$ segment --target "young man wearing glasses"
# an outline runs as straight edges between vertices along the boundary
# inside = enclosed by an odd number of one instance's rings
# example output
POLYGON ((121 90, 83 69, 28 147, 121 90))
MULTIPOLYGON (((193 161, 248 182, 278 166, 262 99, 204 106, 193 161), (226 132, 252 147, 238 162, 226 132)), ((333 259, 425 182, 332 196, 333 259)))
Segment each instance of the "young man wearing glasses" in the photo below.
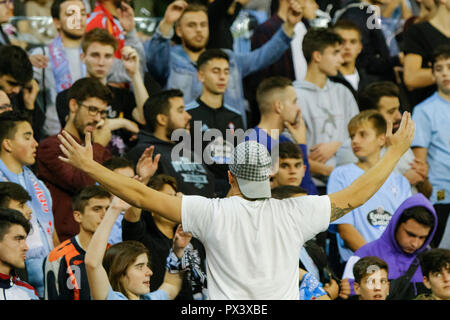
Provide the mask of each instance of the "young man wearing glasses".
MULTIPOLYGON (((102 163, 110 158, 111 154, 106 148, 111 138, 111 129, 117 119, 107 119, 107 106, 111 104, 112 98, 111 90, 94 77, 78 79, 68 91, 69 107, 70 112, 64 128, 76 141, 84 141, 86 132, 92 133, 93 150, 95 160, 102 163)), ((79 233, 79 224, 73 219, 72 198, 83 188, 96 182, 82 172, 59 161, 58 157, 61 153, 56 135, 47 138, 40 143, 38 150, 38 170, 40 179, 45 181, 54 199, 53 208, 55 223, 55 227, 61 242, 74 236, 79 233)))

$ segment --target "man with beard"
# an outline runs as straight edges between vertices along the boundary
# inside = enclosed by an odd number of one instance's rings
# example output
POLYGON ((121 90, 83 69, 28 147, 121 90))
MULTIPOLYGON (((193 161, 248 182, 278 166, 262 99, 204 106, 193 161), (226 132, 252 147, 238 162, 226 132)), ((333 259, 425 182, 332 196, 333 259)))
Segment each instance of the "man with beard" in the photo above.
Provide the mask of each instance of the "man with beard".
MULTIPOLYGON (((393 132, 396 132, 399 127, 401 119, 399 93, 399 88, 395 83, 387 81, 373 83, 363 89, 358 96, 358 104, 361 111, 372 109, 378 110, 385 120, 393 122, 393 132)), ((393 171, 406 177, 410 183, 412 188, 412 193, 420 192, 429 197, 432 191, 432 186, 427 177, 428 170, 428 166, 426 162, 416 157, 410 147, 402 157, 393 171)), ((385 149, 381 151, 384 153, 385 149)))
MULTIPOLYGON (((36 48, 30 52, 30 59, 34 67, 34 77, 39 83, 41 90, 39 98, 45 113, 45 120, 43 128, 43 137, 54 135, 59 132, 65 123, 58 120, 56 109, 56 98, 58 94, 71 86, 77 79, 87 76, 88 72, 81 58, 82 51, 81 46, 82 38, 85 33, 87 16, 84 3, 80 0, 55 0, 52 6, 51 10, 53 21, 60 34, 48 46, 41 48, 36 48)), ((121 60, 114 59, 112 65, 108 70, 108 78, 116 82, 131 81, 121 60)), ((135 48, 139 47, 138 42, 134 32, 127 35, 125 44, 135 48)))
MULTIPOLYGON (((166 90, 151 96, 144 104, 144 114, 146 123, 146 127, 139 132, 137 145, 127 154, 128 158, 136 165, 141 156, 150 146, 154 146, 154 151, 160 158, 157 172, 155 174, 166 174, 175 178, 177 182, 178 190, 184 194, 195 195, 201 195, 207 197, 212 197, 214 193, 214 188, 215 180, 213 175, 201 161, 194 161, 194 159, 190 144, 195 143, 189 134, 191 115, 186 112, 183 100, 183 93, 177 89, 166 90), (175 135, 184 139, 178 145, 170 139, 175 135)), ((197 141, 200 145, 202 141, 197 141)))
MULTIPOLYGON (((40 144, 38 150, 38 175, 47 185, 54 199, 53 208, 56 230, 61 242, 70 238, 79 233, 79 224, 73 219, 72 197, 86 186, 92 185, 96 182, 80 171, 59 161, 57 156, 62 153, 56 135, 44 139, 40 144)), ((93 78, 83 78, 76 81, 69 90, 69 100, 70 114, 64 130, 68 132, 78 141, 83 141, 87 131, 93 134, 93 149, 95 161, 102 163, 111 157, 110 152, 105 148, 111 137, 111 131, 106 118, 107 112, 106 110, 112 99, 112 92, 98 80, 93 78)))
MULTIPOLYGON (((178 0, 169 5, 161 22, 151 40, 144 43, 147 59, 147 66, 150 72, 161 85, 167 88, 179 88, 183 90, 185 102, 189 103, 202 94, 202 84, 197 77, 196 63, 201 53, 205 50, 209 37, 208 15, 206 7, 198 4, 188 4, 184 1, 178 0), (171 46, 171 39, 173 35, 173 28, 176 23, 176 34, 181 40, 181 45, 171 46)), ((277 61, 285 51, 289 48, 296 24, 302 17, 300 4, 295 1, 291 1, 286 21, 283 25, 275 34, 272 39, 259 49, 243 54, 237 54, 230 50, 224 49, 230 58, 230 84, 224 95, 224 102, 239 111, 243 119, 244 126, 246 127, 246 119, 247 103, 243 94, 242 78, 250 74, 268 66, 277 61)))

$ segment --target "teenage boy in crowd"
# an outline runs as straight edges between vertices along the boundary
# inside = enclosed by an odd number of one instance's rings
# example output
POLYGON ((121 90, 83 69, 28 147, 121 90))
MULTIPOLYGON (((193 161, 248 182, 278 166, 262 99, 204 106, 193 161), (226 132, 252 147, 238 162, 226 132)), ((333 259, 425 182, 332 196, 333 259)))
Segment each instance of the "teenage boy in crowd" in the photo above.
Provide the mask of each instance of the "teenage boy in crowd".
POLYGON ((204 160, 208 167, 215 176, 215 192, 218 197, 225 197, 229 189, 227 178, 228 165, 232 151, 235 145, 235 141, 234 136, 235 130, 244 130, 244 125, 242 121, 242 116, 238 110, 224 103, 224 95, 229 83, 229 56, 223 51, 219 49, 208 49, 200 55, 197 62, 198 74, 198 78, 202 84, 202 93, 200 97, 186 105, 186 111, 192 116, 190 126, 191 137, 196 137, 196 128, 201 128, 202 138, 202 155, 209 157, 204 160), (212 134, 214 129, 220 131, 221 137, 214 136, 210 139, 213 141, 204 141, 208 132, 212 134))
POLYGON ((422 271, 424 278, 424 285, 431 290, 431 294, 423 294, 418 296, 415 300, 450 300, 450 249, 435 248, 423 253, 420 257, 422 271))
MULTIPOLYGON (((64 241, 79 233, 79 224, 73 219, 72 197, 84 187, 96 182, 79 170, 60 162, 57 157, 62 153, 55 135, 42 140, 38 149, 38 175, 47 185, 52 195, 53 200, 53 212, 55 220, 55 227, 60 241, 64 241)), ((83 78, 76 81, 69 90, 69 100, 70 114, 64 130, 68 132, 78 141, 83 141, 86 133, 91 131, 93 139, 94 158, 102 164, 112 156, 106 148, 111 138, 111 129, 106 118, 107 107, 112 101, 111 91, 98 80, 93 78, 83 78)))
POLYGON ((354 281, 354 290, 359 300, 386 300, 389 293, 388 266, 386 262, 379 258, 374 256, 368 256, 358 260, 353 267, 354 281))
MULTIPOLYGON (((331 195, 298 197, 282 200, 270 199, 270 172, 271 160, 266 147, 254 141, 246 141, 239 144, 233 151, 233 165, 230 165, 229 181, 232 187, 231 197, 223 199, 209 199, 198 196, 175 197, 151 189, 134 180, 112 172, 93 160, 89 133, 86 137, 86 146, 81 146, 65 131, 59 136, 65 156, 59 157, 62 162, 81 168, 109 190, 134 206, 156 212, 173 221, 182 222, 184 232, 190 232, 204 244, 205 242, 209 298, 214 299, 287 299, 298 300, 299 292, 298 251, 305 242, 327 228, 330 221, 334 221, 365 202, 382 186, 403 154, 409 147, 414 135, 414 126, 409 113, 405 112, 399 129, 393 136, 391 125, 388 130, 390 147, 377 164, 360 177, 349 187, 331 195), (275 274, 273 270, 284 270, 275 274)), ((144 157, 152 158, 152 154, 148 153, 144 157)))
MULTIPOLYGON (((148 147, 153 146, 156 154, 160 154, 159 164, 157 174, 163 173, 175 178, 180 192, 191 195, 200 195, 211 198, 214 194, 214 176, 202 161, 195 163, 195 157, 191 150, 191 145, 195 142, 193 138, 189 133, 191 116, 185 109, 183 98, 183 93, 177 89, 172 89, 159 92, 153 95, 145 102, 144 109, 145 120, 146 124, 143 130, 140 130, 136 146, 128 152, 127 157, 136 165, 139 159, 148 147), (176 136, 183 139, 179 144, 172 140, 176 136)), ((203 155, 196 155, 200 157, 203 155)))
MULTIPOLYGON (((113 94, 113 100, 107 107, 107 117, 110 119, 117 119, 118 125, 117 129, 124 128, 127 132, 123 130, 116 135, 121 138, 126 145, 129 145, 130 134, 137 134, 138 130, 138 125, 131 120, 142 122, 142 112, 143 105, 148 95, 138 68, 139 60, 136 50, 128 46, 122 49, 124 65, 125 70, 133 80, 134 93, 127 89, 115 87, 107 84, 107 76, 114 60, 114 50, 117 46, 117 41, 107 30, 96 28, 84 35, 81 44, 82 50, 81 59, 85 65, 88 77, 97 79, 109 88, 113 94)), ((56 100, 56 106, 58 117, 62 127, 65 126, 69 112, 69 88, 58 93, 56 100)), ((114 142, 117 138, 113 136, 113 144, 118 150, 121 155, 124 151, 124 146, 120 147, 114 142)))
POLYGON ((52 197, 49 191, 43 182, 37 178, 33 172, 28 166, 34 165, 36 161, 36 152, 38 145, 33 136, 33 130, 27 116, 21 113, 14 111, 8 111, 0 115, 0 181, 7 181, 19 184, 26 190, 31 197, 27 204, 32 210, 30 222, 34 231, 28 235, 27 241, 28 247, 26 263, 29 283, 36 289, 39 296, 43 298, 44 290, 44 283, 42 267, 43 260, 58 242, 54 230, 54 219, 52 209, 52 197))
POLYGON ((306 166, 305 173, 300 186, 307 190, 308 194, 313 195, 318 193, 315 185, 312 180, 310 172, 306 142, 306 128, 302 117, 302 113, 298 105, 296 92, 292 84, 291 80, 281 77, 272 77, 263 80, 258 88, 256 97, 260 111, 261 116, 261 120, 245 138, 249 140, 255 140, 260 143, 265 145, 270 154, 279 143, 293 141, 298 144, 302 152, 304 165, 306 166), (282 132, 287 130, 290 137, 282 132))
MULTIPOLYGON (((197 77, 197 70, 195 66, 200 55, 206 48, 209 36, 208 16, 206 7, 198 4, 188 4, 183 1, 175 1, 169 5, 161 22, 151 40, 143 44, 146 50, 147 66, 150 72, 161 85, 166 88, 183 88, 185 102, 189 103, 201 95, 202 84, 197 77), (181 40, 181 45, 171 46, 171 40, 175 23, 175 30, 177 35, 181 40)), ((237 54, 227 49, 223 50, 230 56, 230 83, 224 95, 224 103, 229 105, 238 110, 243 118, 243 124, 247 126, 246 119, 247 105, 243 92, 242 78, 277 61, 280 57, 289 47, 296 23, 301 20, 301 5, 295 1, 291 1, 286 20, 284 24, 268 43, 259 49, 243 54, 237 54)))
POLYGON ((365 69, 357 67, 357 60, 362 50, 362 34, 358 26, 351 21, 347 20, 339 20, 333 27, 334 31, 342 38, 342 54, 343 62, 336 77, 330 77, 331 81, 339 82, 345 85, 353 94, 356 100, 357 98, 357 92, 368 84, 367 75, 365 69))
MULTIPOLYGON (((433 95, 415 107, 413 114, 413 118, 417 123, 417 130, 412 145, 412 149, 416 158, 427 163, 429 167, 429 180, 433 187, 432 193, 430 199, 434 205, 438 216, 438 229, 432 243, 432 247, 443 246, 450 249, 450 229, 448 221, 450 210, 450 131, 447 124, 450 123, 450 44, 437 48, 433 56, 432 63, 432 73, 438 89, 433 95)), ((450 6, 450 0, 447 5, 450 6)))
POLYGON ((278 171, 274 175, 271 180, 271 189, 275 188, 279 186, 300 186, 306 171, 306 167, 303 161, 303 156, 302 151, 298 145, 292 142, 287 141, 279 143, 279 156, 278 171))
POLYGON ((18 279, 14 273, 14 269, 21 269, 25 268, 25 256, 28 250, 26 242, 27 236, 31 228, 29 221, 18 211, 11 209, 0 208, 0 289, 0 300, 38 300, 39 298, 34 288, 27 283, 18 279))
POLYGON ((427 290, 423 284, 423 276, 419 265, 418 256, 423 252, 427 250, 435 232, 437 227, 437 218, 436 213, 430 201, 423 196, 422 194, 418 193, 407 199, 398 207, 380 238, 365 245, 355 252, 353 256, 348 259, 342 278, 341 285, 346 285, 350 284, 351 289, 354 276, 352 271, 354 265, 359 259, 369 256, 375 256, 385 261, 389 265, 388 278, 390 282, 390 293, 388 299, 399 299, 410 300, 422 293, 427 292, 427 290), (405 282, 401 280, 396 284, 395 280, 407 274, 409 278, 409 286, 399 285, 405 282))
MULTIPOLYGON (((399 87, 394 83, 389 81, 373 82, 358 93, 358 103, 361 111, 372 109, 377 111, 383 116, 385 120, 393 122, 393 131, 398 130, 401 118, 399 94, 399 87)), ((429 198, 432 191, 432 186, 428 179, 428 166, 426 162, 415 157, 411 147, 401 158, 394 171, 406 177, 411 185, 412 193, 420 192, 429 198)), ((382 153, 386 150, 383 148, 382 153)))
MULTIPOLYGON (((96 185, 86 186, 74 199, 72 204, 74 221, 79 224, 79 233, 73 237, 63 242, 57 247, 52 250, 46 258, 43 265, 45 277, 45 300, 90 300, 90 293, 84 261, 84 257, 88 246, 92 237, 106 212, 111 204, 111 195, 101 187, 96 185)), ((119 210, 123 208, 111 208, 111 210, 119 210)))
POLYGON ((350 162, 345 158, 354 158, 350 155, 348 136, 346 126, 352 117, 358 113, 358 107, 351 91, 341 84, 330 81, 329 77, 337 75, 343 61, 341 49, 342 38, 330 29, 310 29, 303 39, 303 51, 308 67, 305 79, 294 83, 299 105, 307 128, 306 139, 309 150, 309 162, 314 182, 323 192, 329 175, 335 166, 350 162))
MULTIPOLYGON (((341 263, 345 262, 360 248, 365 244, 379 238, 388 224, 393 214, 400 204, 411 195, 411 189, 408 180, 397 173, 392 173, 381 187, 366 203, 340 219, 333 222, 330 231, 337 231, 337 242, 341 263)), ((354 154, 358 158, 357 162, 338 167, 332 172, 328 180, 327 190, 328 194, 344 189, 365 172, 374 167, 379 160, 381 149, 386 145, 386 121, 376 110, 366 110, 351 119, 348 125, 348 129, 354 154)))

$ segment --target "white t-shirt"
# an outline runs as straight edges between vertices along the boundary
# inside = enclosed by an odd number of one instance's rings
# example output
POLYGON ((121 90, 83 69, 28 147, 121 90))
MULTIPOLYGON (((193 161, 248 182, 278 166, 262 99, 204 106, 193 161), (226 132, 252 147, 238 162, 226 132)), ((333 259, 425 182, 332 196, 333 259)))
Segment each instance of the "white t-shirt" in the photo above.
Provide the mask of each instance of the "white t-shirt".
POLYGON ((358 90, 360 79, 358 71, 355 68, 355 72, 352 74, 348 75, 344 75, 344 77, 352 86, 355 91, 359 91, 358 90))
POLYGON ((182 220, 183 230, 191 233, 202 242, 205 247, 209 297, 214 300, 221 299, 238 300, 242 299, 299 300, 299 276, 298 267, 300 250, 304 243, 320 232, 325 231, 330 223, 331 206, 329 196, 306 196, 281 200, 271 199, 256 201, 249 201, 237 196, 223 199, 210 199, 198 196, 183 196, 182 205, 182 220))

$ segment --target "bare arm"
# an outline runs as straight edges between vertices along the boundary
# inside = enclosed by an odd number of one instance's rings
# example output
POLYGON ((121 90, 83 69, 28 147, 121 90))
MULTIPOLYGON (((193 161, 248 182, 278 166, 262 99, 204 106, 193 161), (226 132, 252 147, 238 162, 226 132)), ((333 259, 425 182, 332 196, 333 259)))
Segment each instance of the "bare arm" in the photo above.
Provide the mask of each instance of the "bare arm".
POLYGON ((331 215, 330 220, 333 221, 338 219, 347 213, 360 206, 370 199, 374 195, 387 179, 395 167, 400 158, 407 150, 410 146, 414 135, 415 128, 410 113, 406 112, 402 115, 402 120, 398 130, 393 136, 392 131, 392 122, 388 121, 387 138, 389 146, 383 157, 379 160, 377 164, 355 180, 351 185, 344 189, 329 195, 331 206, 331 215))
MULTIPOLYGON (((164 217, 177 223, 181 223, 181 198, 176 196, 171 196, 147 187, 138 181, 113 172, 96 162, 92 158, 92 146, 90 142, 90 133, 85 134, 85 147, 78 144, 67 132, 63 131, 62 135, 57 135, 62 143, 61 149, 66 157, 59 157, 60 160, 84 171, 93 179, 105 187, 108 191, 134 206, 153 212, 157 212, 164 217)), ((151 156, 148 148, 142 155, 146 157, 151 156)))
MULTIPOLYGON (((433 188, 431 184, 428 179, 427 177, 423 182, 418 183, 416 186, 417 190, 423 194, 428 198, 431 196, 433 188)), ((419 147, 415 147, 413 148, 412 149, 414 154, 417 159, 427 163, 427 152, 428 152, 427 148, 419 147)))
POLYGON ((353 225, 349 224, 339 224, 337 227, 340 236, 344 241, 348 248, 349 248, 353 251, 357 250, 365 244, 367 243, 366 241, 356 228, 353 225))
POLYGON ((404 67, 404 80, 405 84, 409 90, 426 87, 435 83, 432 74, 431 68, 422 68, 422 56, 415 54, 410 53, 405 56, 404 67))

